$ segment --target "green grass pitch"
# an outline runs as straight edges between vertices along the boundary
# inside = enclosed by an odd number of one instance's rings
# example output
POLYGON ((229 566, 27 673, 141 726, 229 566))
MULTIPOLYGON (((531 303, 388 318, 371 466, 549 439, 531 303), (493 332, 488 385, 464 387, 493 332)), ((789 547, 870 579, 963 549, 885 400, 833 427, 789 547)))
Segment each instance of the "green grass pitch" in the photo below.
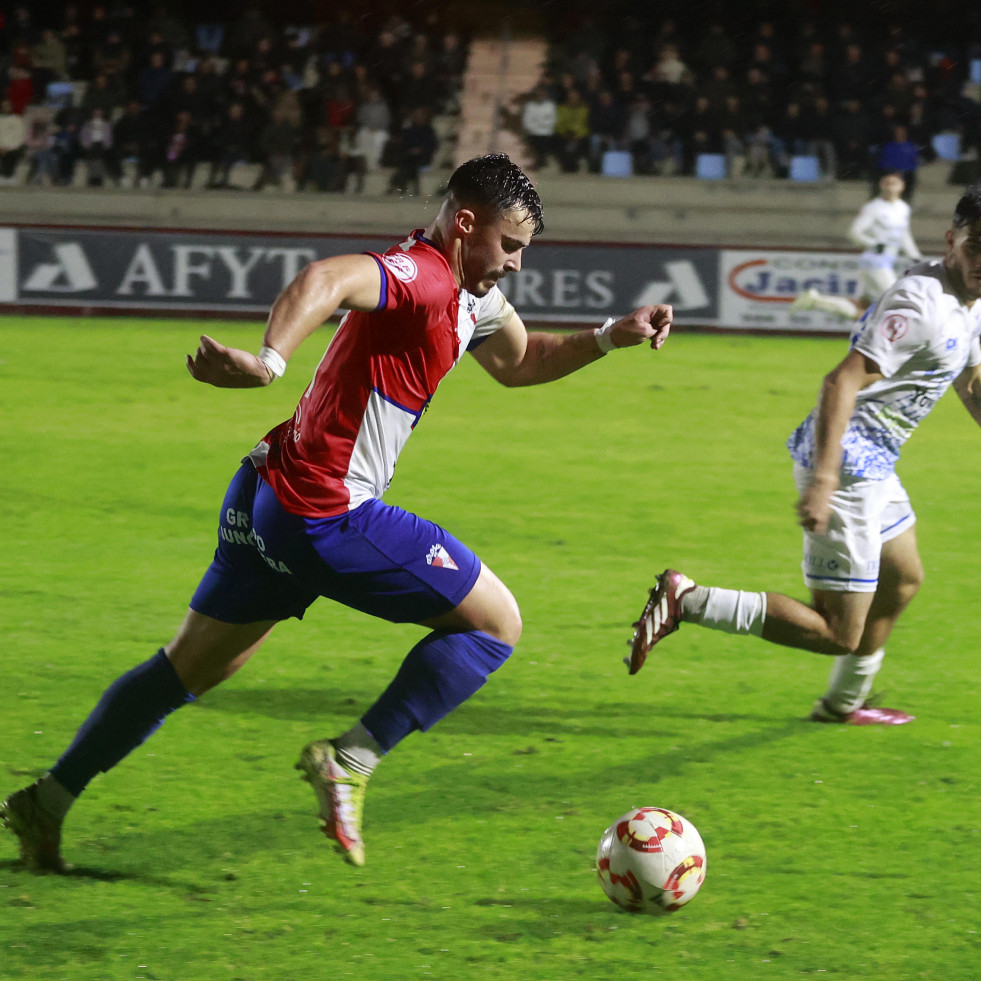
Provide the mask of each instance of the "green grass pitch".
MULTIPOLYGON (((478 695, 428 734, 414 734, 378 768, 367 797, 365 869, 346 867, 318 833, 313 796, 291 768, 304 742, 344 730, 381 691, 420 630, 377 622, 321 600, 302 623, 284 623, 256 659, 227 684, 171 717, 160 732, 86 792, 66 823, 65 852, 77 871, 68 877, 32 877, 18 865, 13 836, 0 834, 0 978, 84 981, 279 981, 293 979, 544 981, 679 978, 707 981, 824 976, 844 979, 968 981, 981 977, 977 532, 980 432, 950 394, 909 443, 900 470, 917 509, 927 583, 893 635, 879 687, 918 720, 898 729, 831 727, 802 722, 830 667, 820 657, 688 627, 667 640, 633 679, 621 664, 631 627, 655 574, 670 564, 707 583, 803 594, 786 436, 812 405, 823 373, 845 353, 843 340, 697 335, 678 330, 661 352, 621 351, 557 384, 505 391, 468 358, 448 377, 408 446, 387 499, 439 521, 474 548, 515 592, 526 624, 517 653, 478 695), (691 906, 664 919, 625 915, 603 897, 592 866, 601 830, 632 805, 664 805, 690 817, 707 843, 708 879, 691 906)), ((0 774, 4 795, 41 773, 60 753, 107 683, 169 639, 213 550, 220 497, 240 458, 269 427, 290 414, 323 350, 326 333, 306 342, 283 379, 265 391, 220 391, 193 383, 181 363, 201 331, 255 350, 261 324, 41 317, 0 319, 0 414, 4 420, 0 774)))

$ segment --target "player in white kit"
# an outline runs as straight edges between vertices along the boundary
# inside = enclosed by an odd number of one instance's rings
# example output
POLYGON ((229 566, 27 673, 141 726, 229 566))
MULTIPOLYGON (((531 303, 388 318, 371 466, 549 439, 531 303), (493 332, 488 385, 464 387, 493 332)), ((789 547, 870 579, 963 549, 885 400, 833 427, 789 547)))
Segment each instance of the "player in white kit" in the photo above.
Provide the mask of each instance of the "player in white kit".
POLYGON ((846 320, 858 319, 871 303, 884 293, 897 279, 897 264, 919 261, 922 257, 910 230, 911 208, 901 197, 906 185, 900 174, 891 173, 883 176, 879 182, 880 194, 862 207, 850 227, 849 238, 863 249, 859 261, 861 280, 861 292, 858 298, 824 294, 812 288, 801 293, 790 306, 790 311, 821 310, 846 320))
POLYGON ((280 621, 302 614, 320 595, 388 621, 417 623, 429 630, 409 651, 388 687, 350 729, 334 738, 314 740, 303 749, 297 766, 316 792, 325 833, 351 864, 363 865, 362 813, 368 777, 381 758, 412 732, 428 729, 477 691, 508 658, 522 631, 520 611, 509 590, 473 552, 437 524, 382 501, 399 455, 446 373, 469 351, 492 378, 509 387, 553 381, 598 360, 614 348, 648 344, 658 350, 669 334, 672 311, 669 305, 646 306, 600 327, 571 333, 529 332, 496 284, 521 268, 522 253, 542 227, 542 203, 527 177, 502 153, 468 161, 454 172, 436 218, 384 253, 338 256, 311 263, 282 293, 272 308, 259 355, 227 347, 206 336, 187 366, 194 379, 221 387, 260 387, 282 375, 292 352, 338 309, 348 310, 292 416, 268 432, 242 462, 220 507, 218 548, 172 641, 111 684, 56 764, 40 780, 0 802, 0 821, 18 836, 22 859, 35 871, 63 871, 59 836, 66 813, 94 776, 111 768, 153 733, 166 716, 232 675, 257 651, 280 621))
POLYGON ((700 586, 675 569, 662 572, 637 624, 628 661, 631 674, 638 672, 652 647, 684 621, 731 633, 752 634, 775 643, 835 657, 827 690, 812 708, 812 720, 858 724, 896 724, 913 718, 900 711, 866 705, 894 623, 920 588, 924 572, 917 548, 914 510, 894 468, 903 444, 951 384, 976 422, 981 422, 981 184, 963 194, 956 207, 943 259, 920 263, 894 284, 868 313, 852 339, 849 355, 825 377, 818 404, 788 440, 799 494, 797 509, 804 540, 803 576, 813 598, 810 605, 775 592, 751 592, 700 586))

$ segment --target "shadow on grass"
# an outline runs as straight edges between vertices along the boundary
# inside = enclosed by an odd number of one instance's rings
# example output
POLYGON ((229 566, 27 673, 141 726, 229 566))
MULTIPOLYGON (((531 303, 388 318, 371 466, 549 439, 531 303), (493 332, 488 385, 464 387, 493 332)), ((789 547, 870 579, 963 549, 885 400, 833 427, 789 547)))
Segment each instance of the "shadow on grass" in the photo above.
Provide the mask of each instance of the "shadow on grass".
MULTIPOLYGON (((78 867, 63 875, 32 876, 19 861, 2 861, 0 871, 22 874, 23 880, 58 887, 76 918, 50 923, 32 923, 29 944, 50 956, 52 951, 61 951, 66 961, 79 956, 84 960, 98 960, 117 949, 119 938, 135 927, 146 930, 146 919, 100 918, 98 904, 82 911, 81 895, 69 885, 87 880, 98 883, 125 882, 152 890, 155 903, 161 903, 160 888, 170 892, 176 901, 202 903, 202 911, 215 902, 220 910, 239 901, 236 881, 206 881, 207 875, 198 874, 199 884, 158 877, 143 871, 78 867)), ((600 898, 558 897, 526 892, 490 892, 478 887, 470 898, 455 897, 453 903, 476 917, 473 928, 487 939, 508 942, 529 938, 542 940, 561 935, 598 934, 582 938, 600 940, 626 922, 637 919, 611 907, 600 898), (504 923, 494 919, 498 912, 509 918, 504 923)), ((337 901, 344 904, 345 916, 372 917, 375 909, 400 910, 411 916, 410 930, 431 920, 435 930, 444 929, 445 898, 434 898, 427 888, 415 895, 393 895, 384 885, 379 893, 378 875, 392 871, 380 867, 357 871, 344 866, 337 857, 318 850, 314 836, 304 835, 312 862, 322 861, 324 870, 337 880, 330 887, 337 901)), ((266 816, 255 813, 226 819, 195 822, 193 826, 199 840, 214 840, 235 834, 263 833, 266 816)), ((179 859, 182 868, 207 866, 208 857, 187 852, 179 859)), ((142 834, 124 835, 126 852, 140 855, 142 834)), ((153 832, 153 846, 168 848, 167 833, 153 832)), ((48 902, 43 893, 40 899, 9 903, 29 908, 48 902)), ((316 924, 330 938, 341 928, 316 924)), ((186 831, 174 832, 174 847, 179 837, 186 846, 186 831)))
MULTIPOLYGON (((604 785, 624 780, 651 784, 690 773, 694 769, 787 740, 825 734, 838 727, 819 726, 804 719, 763 712, 745 713, 729 712, 705 714, 676 702, 660 708, 648 722, 639 721, 634 703, 596 702, 570 715, 567 707, 528 703, 516 709, 512 701, 506 712, 478 696, 441 721, 432 732, 440 744, 427 747, 433 765, 442 768, 438 779, 452 795, 452 778, 446 771, 458 765, 459 753, 454 749, 448 761, 446 741, 492 737, 481 750, 478 766, 484 780, 496 784, 498 770, 506 798, 528 794, 561 796, 569 780, 564 758, 577 742, 616 739, 622 749, 612 758, 607 754, 579 755, 577 766, 587 768, 592 758, 604 785), (529 768, 526 777, 514 769, 513 760, 531 753, 543 761, 554 756, 559 762, 551 767, 538 765, 529 768), (509 745, 502 755, 500 738, 522 741, 520 747, 509 745), (634 725, 622 726, 620 719, 631 719, 634 725)), ((350 720, 371 703, 367 698, 353 711, 347 695, 339 702, 336 695, 316 689, 293 689, 276 691, 226 690, 213 699, 212 710, 303 721, 306 717, 322 722, 333 715, 350 720)), ((476 764, 459 760, 459 765, 469 770, 476 764)))
POLYGON ((63 873, 33 873, 18 859, 0 861, 0 871, 23 874, 27 878, 34 880, 62 881, 83 880, 112 883, 128 881, 141 882, 163 888, 186 888, 186 886, 174 880, 159 876, 147 874, 141 871, 112 869, 83 865, 73 865, 63 873))
MULTIPOLYGON (((671 740, 632 740, 630 757, 621 754, 617 762, 604 753, 584 755, 577 751, 578 739, 543 741, 532 755, 511 743, 503 753, 498 742, 489 741, 475 759, 444 740, 417 749, 426 759, 414 758, 406 771, 395 757, 380 773, 369 796, 368 811, 376 815, 397 812, 413 825, 424 828, 433 809, 434 793, 439 801, 437 817, 447 812, 509 814, 520 810, 528 800, 537 802, 534 811, 574 801, 576 807, 587 801, 594 785, 632 787, 637 793, 661 783, 705 771, 706 765, 726 767, 726 760, 800 735, 808 724, 795 720, 749 732, 716 734, 715 723, 708 726, 713 738, 678 745, 678 728, 671 729, 671 740), (569 756, 576 757, 576 779, 570 780, 569 756)), ((237 807, 231 788, 227 789, 230 813, 223 817, 200 820, 178 829, 127 830, 116 837, 112 850, 128 856, 181 855, 181 868, 198 870, 190 879, 160 877, 143 868, 119 870, 78 867, 72 876, 106 881, 125 880, 149 882, 173 891, 200 893, 223 888, 229 849, 235 850, 243 842, 268 842, 272 827, 280 848, 309 850, 313 858, 322 852, 325 865, 342 864, 322 849, 324 843, 317 830, 314 799, 300 783, 289 793, 291 771, 283 768, 284 794, 279 810, 273 811, 237 807)), ((243 858, 254 849, 243 847, 243 858)))
MULTIPOLYGON (((439 723, 439 732, 475 735, 500 732, 511 719, 521 718, 521 733, 534 733, 609 736, 616 720, 636 713, 637 704, 597 700, 594 704, 584 703, 581 710, 570 714, 567 705, 549 706, 538 701, 516 708, 510 699, 506 710, 495 704, 488 704, 486 696, 479 694, 439 723)), ((351 690, 336 691, 310 688, 273 689, 228 689, 211 692, 196 705, 202 710, 256 715, 291 721, 322 721, 333 716, 347 717, 365 711, 381 693, 381 689, 370 692, 351 690)), ((699 720, 710 723, 770 725, 787 721, 786 717, 766 712, 727 712, 703 713, 674 703, 658 709, 642 730, 620 732, 624 735, 667 735, 679 731, 676 724, 665 722, 663 732, 658 732, 658 720, 699 720)))
POLYGON ((210 692, 194 705, 200 710, 247 714, 292 721, 321 721, 331 716, 348 717, 367 708, 379 695, 381 690, 371 693, 348 689, 339 690, 304 688, 280 689, 252 689, 224 688, 210 692))

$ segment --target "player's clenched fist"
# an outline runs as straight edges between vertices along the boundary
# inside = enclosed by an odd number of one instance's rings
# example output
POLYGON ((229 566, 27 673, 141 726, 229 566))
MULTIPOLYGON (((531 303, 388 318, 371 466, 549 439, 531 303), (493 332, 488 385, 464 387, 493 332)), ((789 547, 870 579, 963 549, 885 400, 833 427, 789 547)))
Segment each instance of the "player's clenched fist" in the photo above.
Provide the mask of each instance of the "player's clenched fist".
POLYGON ((610 326, 610 335, 616 347, 634 346, 649 340, 652 349, 657 350, 661 348, 669 335, 673 317, 673 307, 667 304, 642 306, 610 326))
POLYGON ((186 365, 190 373, 196 380, 219 387, 234 388, 260 387, 269 384, 273 378, 272 372, 259 357, 249 352, 225 346, 206 335, 202 335, 199 347, 194 356, 186 355, 186 365))

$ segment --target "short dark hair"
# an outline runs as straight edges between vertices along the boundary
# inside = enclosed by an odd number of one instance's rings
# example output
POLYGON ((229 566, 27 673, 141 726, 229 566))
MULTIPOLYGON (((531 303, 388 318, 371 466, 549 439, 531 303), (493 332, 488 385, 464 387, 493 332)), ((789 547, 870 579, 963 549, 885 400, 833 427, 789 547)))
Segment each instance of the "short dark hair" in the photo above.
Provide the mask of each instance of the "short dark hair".
POLYGON ((503 152, 474 158, 459 166, 451 177, 446 192, 462 205, 488 209, 497 215, 516 210, 526 210, 533 224, 533 235, 540 234, 544 230, 543 209, 540 197, 529 179, 515 163, 503 152))
POLYGON ((954 228, 960 228, 981 221, 981 182, 977 182, 966 190, 956 205, 952 223, 954 228))

